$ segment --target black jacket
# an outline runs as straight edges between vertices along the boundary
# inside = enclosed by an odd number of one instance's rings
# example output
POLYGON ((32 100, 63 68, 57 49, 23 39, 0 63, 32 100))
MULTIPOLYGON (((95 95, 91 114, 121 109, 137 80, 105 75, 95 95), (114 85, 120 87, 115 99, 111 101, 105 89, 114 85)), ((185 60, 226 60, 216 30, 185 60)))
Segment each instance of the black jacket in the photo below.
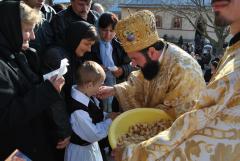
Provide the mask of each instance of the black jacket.
MULTIPOLYGON (((65 100, 63 98, 63 100, 56 102, 47 112, 47 113, 49 117, 49 122, 51 123, 51 127, 53 127, 51 130, 51 134, 56 140, 57 143, 57 140, 65 138, 71 135, 72 129, 71 131, 71 126, 70 124, 68 110, 66 106, 65 100)), ((43 73, 45 74, 52 71, 57 69, 60 67, 60 63, 62 59, 67 58, 66 53, 66 52, 63 48, 59 47, 53 46, 46 51, 44 59, 43 58, 42 69, 43 73)), ((66 85, 65 83, 64 89, 61 93, 62 97, 66 98, 65 97, 65 91, 66 85)), ((69 80, 65 79, 66 83, 67 82, 69 80)))
POLYGON ((53 34, 53 32, 51 27, 48 21, 44 19, 42 19, 41 23, 35 26, 34 31, 35 35, 35 39, 30 41, 30 47, 36 49, 38 54, 39 55, 41 59, 43 59, 45 50, 54 43, 53 34))
MULTIPOLYGON (((121 67, 122 67, 123 71, 123 75, 118 78, 117 79, 117 83, 119 83, 125 81, 130 73, 131 73, 133 69, 130 64, 130 59, 127 55, 117 39, 115 37, 112 41, 112 46, 113 50, 112 55, 113 60, 116 66, 121 67)), ((95 61, 100 64, 102 64, 102 62, 100 54, 100 43, 98 42, 96 42, 93 46, 90 54, 86 55, 86 56, 90 57, 87 59, 91 59, 95 61)))
POLYGON ((46 51, 44 55, 43 66, 43 71, 45 72, 50 70, 54 70, 60 67, 60 60, 67 58, 69 61, 68 71, 64 76, 65 80, 64 91, 65 98, 67 102, 70 100, 71 96, 71 89, 72 85, 76 84, 76 80, 75 75, 77 68, 85 61, 90 59, 89 57, 85 56, 80 58, 76 56, 76 55, 72 50, 67 47, 52 46, 46 51))
MULTIPOLYGON (((104 118, 103 109, 97 106, 93 100, 95 99, 90 100, 88 106, 85 105, 78 101, 73 98, 71 98, 70 103, 71 101, 70 106, 71 116, 75 111, 82 110, 88 113, 91 119, 93 124, 96 124, 103 121, 104 118)), ((82 146, 86 146, 91 144, 91 143, 83 139, 77 134, 73 131, 70 141, 71 143, 76 144, 82 146)))
POLYGON ((44 4, 41 9, 41 11, 43 14, 43 18, 47 20, 49 23, 51 21, 53 17, 56 13, 56 12, 52 7, 47 4, 44 4))
POLYGON ((40 80, 35 73, 32 72, 28 65, 25 55, 20 52, 22 44, 22 37, 20 16, 19 9, 19 2, 0 2, 0 17, 1 21, 0 26, 0 101, 1 99, 0 109, 0 160, 3 160, 16 149, 18 149, 24 153, 33 160, 38 161, 46 160, 47 161, 54 161, 53 151, 55 151, 50 144, 51 141, 48 134, 48 128, 44 113, 46 109, 56 102, 60 100, 61 98, 50 82, 46 81, 46 82, 39 83, 40 80))
MULTIPOLYGON (((85 21, 85 20, 73 12, 71 5, 68 8, 62 11, 57 13, 52 19, 51 24, 52 29, 54 33, 54 37, 55 43, 61 46, 64 46, 65 38, 66 35, 65 34, 66 29, 72 22, 81 21, 85 21)), ((98 18, 99 18, 99 14, 97 12, 90 10, 88 14, 88 17, 87 22, 96 26, 98 18)))

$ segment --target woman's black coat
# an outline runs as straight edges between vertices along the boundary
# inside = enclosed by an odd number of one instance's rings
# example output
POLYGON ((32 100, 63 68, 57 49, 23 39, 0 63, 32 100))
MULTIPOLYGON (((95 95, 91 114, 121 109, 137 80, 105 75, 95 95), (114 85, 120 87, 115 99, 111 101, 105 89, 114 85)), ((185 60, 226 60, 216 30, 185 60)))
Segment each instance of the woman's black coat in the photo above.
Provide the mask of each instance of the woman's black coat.
POLYGON ((25 56, 21 51, 22 41, 22 37, 19 6, 19 2, 0 2, 0 17, 1 21, 0 26, 0 102, 0 160, 4 160, 11 153, 17 148, 34 161, 54 161, 52 149, 50 143, 48 132, 48 128, 44 113, 46 109, 57 101, 59 101, 61 98, 50 82, 39 83, 40 80, 35 73, 33 73, 29 67, 25 56))

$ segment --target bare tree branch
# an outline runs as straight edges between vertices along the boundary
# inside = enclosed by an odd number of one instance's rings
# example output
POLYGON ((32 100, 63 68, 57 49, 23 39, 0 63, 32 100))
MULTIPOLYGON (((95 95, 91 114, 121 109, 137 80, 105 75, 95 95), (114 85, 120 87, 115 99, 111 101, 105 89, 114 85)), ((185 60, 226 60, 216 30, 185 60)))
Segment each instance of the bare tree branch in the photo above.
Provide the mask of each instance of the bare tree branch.
POLYGON ((228 28, 216 27, 214 23, 213 17, 213 13, 211 13, 211 9, 210 4, 206 5, 204 0, 190 0, 186 1, 178 0, 173 1, 169 0, 168 1, 164 0, 161 0, 161 6, 160 4, 161 11, 167 11, 173 15, 177 15, 187 20, 193 27, 196 30, 202 35, 209 40, 212 45, 216 48, 220 48, 217 50, 219 51, 223 50, 222 47, 224 43, 226 38, 229 34, 229 30, 228 28), (203 30, 199 30, 197 26, 197 22, 193 22, 197 20, 201 20, 204 26, 203 30), (209 29, 213 30, 217 38, 217 40, 216 40, 210 36, 209 37, 208 31, 209 29))

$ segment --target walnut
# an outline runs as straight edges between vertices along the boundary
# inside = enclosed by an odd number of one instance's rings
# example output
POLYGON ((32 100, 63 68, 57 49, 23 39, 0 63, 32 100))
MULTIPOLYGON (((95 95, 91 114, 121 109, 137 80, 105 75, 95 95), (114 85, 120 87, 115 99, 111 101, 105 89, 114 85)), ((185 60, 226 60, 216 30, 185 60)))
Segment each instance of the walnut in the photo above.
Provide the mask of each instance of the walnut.
POLYGON ((172 122, 173 121, 167 120, 162 120, 152 123, 138 123, 132 126, 130 126, 127 133, 119 137, 117 142, 117 146, 125 146, 133 143, 136 144, 146 140, 156 135, 160 132, 163 131, 171 126, 172 122))

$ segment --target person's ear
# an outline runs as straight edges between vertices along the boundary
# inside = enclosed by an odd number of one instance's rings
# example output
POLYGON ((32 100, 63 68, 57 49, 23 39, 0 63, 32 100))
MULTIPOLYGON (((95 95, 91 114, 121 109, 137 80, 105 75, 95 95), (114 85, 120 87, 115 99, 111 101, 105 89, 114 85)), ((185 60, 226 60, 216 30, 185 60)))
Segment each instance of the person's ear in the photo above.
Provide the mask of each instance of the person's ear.
POLYGON ((154 61, 155 59, 155 61, 159 59, 159 53, 154 47, 150 47, 148 50, 148 55, 150 58, 150 59, 154 61))
POLYGON ((93 82, 88 82, 86 85, 87 88, 89 88, 93 87, 93 82))

